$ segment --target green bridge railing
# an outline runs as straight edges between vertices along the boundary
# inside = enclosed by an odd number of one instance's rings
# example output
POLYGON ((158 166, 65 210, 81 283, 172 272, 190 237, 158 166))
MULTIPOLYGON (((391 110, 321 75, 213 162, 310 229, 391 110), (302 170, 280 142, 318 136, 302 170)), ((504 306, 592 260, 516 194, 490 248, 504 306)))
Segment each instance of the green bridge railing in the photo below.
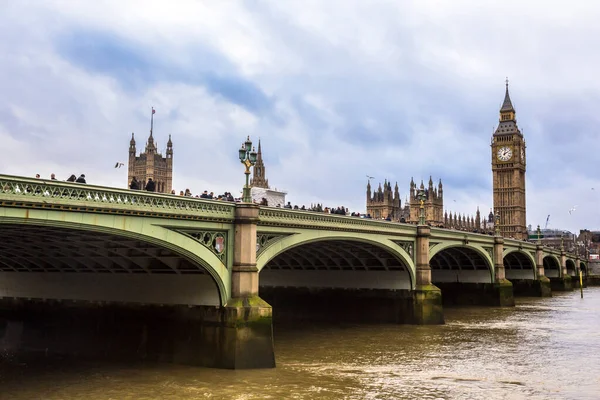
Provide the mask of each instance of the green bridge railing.
POLYGON ((64 207, 78 207, 108 209, 127 211, 152 212, 167 214, 190 215, 203 216, 233 221, 235 213, 235 203, 156 193, 137 190, 120 189, 76 183, 4 175, 0 175, 0 205, 7 206, 16 206, 30 204, 45 208, 64 207))

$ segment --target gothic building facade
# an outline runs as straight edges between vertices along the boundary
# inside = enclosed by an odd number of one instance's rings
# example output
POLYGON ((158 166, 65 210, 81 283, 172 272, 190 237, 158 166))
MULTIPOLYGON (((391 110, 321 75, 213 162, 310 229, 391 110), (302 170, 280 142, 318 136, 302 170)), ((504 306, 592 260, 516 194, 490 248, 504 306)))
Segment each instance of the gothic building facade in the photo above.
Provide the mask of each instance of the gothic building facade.
POLYGON ((367 214, 374 219, 387 219, 392 221, 418 224, 420 215, 421 193, 423 197, 423 211, 426 224, 430 226, 489 234, 494 232, 495 217, 491 210, 487 217, 482 218, 478 207, 475 216, 444 211, 443 192, 443 185, 441 180, 435 186, 431 177, 426 188, 422 181, 420 187, 411 179, 409 191, 410 195, 402 207, 397 183, 392 190, 391 182, 387 180, 373 192, 369 181, 367 185, 367 214))
POLYGON ((442 181, 435 188, 431 176, 426 188, 422 181, 419 188, 411 178, 409 193, 409 201, 405 202, 405 207, 401 208, 399 191, 397 184, 392 193, 391 183, 387 181, 372 194, 370 181, 367 186, 367 213, 378 219, 385 219, 389 216, 390 220, 418 224, 420 213, 421 193, 423 197, 425 223, 429 225, 488 234, 493 234, 497 228, 502 236, 524 240, 528 238, 526 223, 526 198, 525 183, 526 161, 526 146, 524 138, 516 123, 515 111, 510 98, 507 80, 504 100, 500 110, 500 121, 491 139, 493 186, 493 208, 487 217, 482 218, 478 208, 474 216, 444 211, 442 181))
POLYGON ((128 187, 134 176, 140 182, 141 188, 144 188, 150 177, 155 183, 156 192, 161 193, 171 193, 172 188, 173 150, 172 140, 170 135, 167 143, 166 154, 164 157, 158 152, 157 147, 154 141, 152 129, 153 123, 153 118, 152 116, 150 134, 145 146, 145 151, 141 153, 137 156, 136 144, 133 132, 130 141, 128 167, 128 187))
POLYGON ((266 175, 265 166, 263 161, 261 145, 260 139, 259 138, 258 146, 258 150, 257 155, 256 162, 253 168, 253 176, 250 181, 250 186, 260 188, 269 189, 268 179, 266 179, 266 175))
POLYGON ((417 190, 417 186, 412 178, 410 184, 410 216, 408 222, 413 223, 418 223, 420 215, 420 201, 419 194, 423 192, 424 198, 424 209, 425 223, 431 226, 442 227, 444 223, 443 216, 444 212, 443 197, 443 186, 440 178, 439 184, 435 188, 432 179, 431 175, 426 189, 422 180, 420 186, 417 190))
POLYGON ((388 219, 399 222, 405 222, 408 218, 408 204, 405 204, 405 209, 401 209, 401 203, 398 185, 396 182, 393 192, 392 189, 391 182, 385 180, 383 186, 380 183, 377 190, 372 193, 372 189, 369 181, 367 185, 367 214, 376 219, 388 219))
POLYGON ((276 207, 285 207, 285 197, 287 193, 276 189, 270 189, 269 182, 266 176, 266 172, 260 139, 259 138, 257 156, 255 165, 253 167, 253 175, 250 180, 251 194, 254 203, 276 207))
POLYGON ((505 96, 500 112, 500 120, 491 140, 491 159, 493 179, 493 199, 494 211, 499 217, 499 231, 502 236, 524 240, 528 238, 526 223, 526 198, 525 183, 526 161, 526 146, 523 134, 518 127, 515 116, 515 110, 510 99, 507 80, 505 96))

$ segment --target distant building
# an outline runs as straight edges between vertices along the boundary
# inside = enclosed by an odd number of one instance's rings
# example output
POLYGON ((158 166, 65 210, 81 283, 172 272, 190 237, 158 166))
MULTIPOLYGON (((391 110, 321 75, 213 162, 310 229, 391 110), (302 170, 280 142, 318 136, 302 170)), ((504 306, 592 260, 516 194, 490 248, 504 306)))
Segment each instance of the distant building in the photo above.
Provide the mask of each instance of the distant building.
POLYGON ((405 209, 401 209, 401 203, 398 186, 397 182, 392 193, 391 182, 385 180, 383 186, 380 183, 377 190, 372 193, 371 192, 370 180, 367 185, 367 200, 366 211, 372 218, 379 219, 388 219, 399 222, 408 222, 409 213, 408 204, 405 203, 405 209))
POLYGON ((136 144, 133 132, 130 142, 128 168, 128 177, 127 188, 134 177, 139 181, 143 190, 149 178, 152 178, 155 183, 156 192, 161 193, 170 193, 172 189, 173 151, 172 141, 171 140, 171 134, 167 143, 166 156, 164 157, 157 150, 153 136, 153 120, 154 108, 152 112, 150 134, 145 147, 145 151, 136 156, 136 144))
POLYGON ((266 172, 262 154, 261 143, 259 139, 257 157, 256 162, 253 168, 253 175, 250 181, 252 201, 262 205, 265 201, 268 206, 277 207, 283 207, 285 204, 285 200, 286 192, 279 191, 276 189, 270 189, 268 181, 266 178, 266 172))
POLYGON ((540 241, 544 246, 558 248, 564 247, 565 251, 575 251, 577 244, 577 236, 568 230, 554 229, 540 229, 538 234, 537 229, 528 231, 528 239, 531 241, 540 241))
POLYGON ((444 225, 443 185, 440 178, 439 183, 435 189, 431 176, 430 177, 427 189, 425 189, 423 181, 422 180, 419 190, 411 177, 410 186, 410 214, 408 223, 418 223, 420 214, 420 204, 419 193, 424 192, 424 209, 425 223, 432 226, 437 226, 439 227, 444 225))
POLYGON ((411 177, 409 196, 402 207, 397 183, 392 191, 391 181, 384 180, 383 187, 380 183, 377 190, 373 191, 369 180, 367 184, 367 194, 366 211, 373 219, 388 219, 392 221, 418 224, 420 213, 420 203, 419 194, 423 192, 423 211, 425 219, 425 224, 437 227, 489 234, 494 232, 494 216, 490 209, 490 215, 482 220, 479 209, 477 209, 475 217, 444 211, 443 194, 443 185, 441 179, 435 187, 431 176, 427 188, 422 183, 419 188, 411 177))

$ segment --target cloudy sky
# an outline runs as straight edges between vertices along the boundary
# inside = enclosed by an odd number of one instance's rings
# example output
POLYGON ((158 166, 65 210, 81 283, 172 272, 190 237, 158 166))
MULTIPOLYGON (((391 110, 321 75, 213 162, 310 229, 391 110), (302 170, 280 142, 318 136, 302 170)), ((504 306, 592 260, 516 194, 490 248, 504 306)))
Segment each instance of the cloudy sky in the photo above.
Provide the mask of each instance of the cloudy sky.
POLYGON ((199 193, 204 190, 239 192, 245 178, 236 152, 247 135, 261 140, 270 186, 287 191, 292 204, 344 205, 352 210, 364 210, 367 175, 374 176, 374 185, 387 179, 398 183, 403 201, 411 180, 443 179, 446 209, 472 215, 478 205, 486 213, 492 205, 492 185, 490 140, 504 95, 504 80, 508 78, 519 125, 527 140, 527 223, 543 225, 550 214, 549 227, 575 231, 581 228, 600 229, 600 180, 598 169, 600 102, 600 24, 600 3, 578 0, 572 2, 507 0, 399 1, 310 0, 292 1, 145 1, 5 0, 0 2, 0 173, 27 176, 56 174, 61 179, 85 172, 89 183, 126 187, 126 169, 113 169, 116 161, 127 161, 129 139, 135 131, 139 150, 148 138, 151 106, 156 109, 154 136, 163 152, 170 133, 174 144, 174 188, 199 193))

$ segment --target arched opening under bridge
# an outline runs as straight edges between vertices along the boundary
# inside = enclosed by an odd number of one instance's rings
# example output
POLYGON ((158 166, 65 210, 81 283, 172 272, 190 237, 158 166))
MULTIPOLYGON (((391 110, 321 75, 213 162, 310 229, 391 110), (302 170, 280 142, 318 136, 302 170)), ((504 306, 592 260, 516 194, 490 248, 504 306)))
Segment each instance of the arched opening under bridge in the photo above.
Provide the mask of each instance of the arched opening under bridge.
POLYGON ((435 254, 430 261, 433 284, 448 282, 457 283, 493 283, 493 276, 491 266, 488 260, 479 252, 471 248, 458 246, 444 249, 435 254))
POLYGON ((556 278, 560 277, 560 265, 558 260, 553 256, 546 256, 543 258, 544 272, 545 276, 549 278, 556 278))
POLYGON ((308 242, 285 250, 266 263, 259 276, 259 296, 273 306, 273 319, 305 319, 323 321, 353 321, 390 322, 397 323, 408 322, 411 317, 409 309, 412 301, 413 278, 408 264, 398 255, 380 245, 371 242, 343 239, 329 239, 308 242))
POLYGON ((548 282, 538 279, 537 272, 537 268, 534 261, 533 255, 529 255, 522 251, 513 251, 503 256, 503 262, 505 269, 505 276, 513 285, 513 291, 515 295, 523 296, 544 297, 551 296, 551 290, 548 282))
POLYGON ((0 297, 64 300, 153 304, 220 305, 220 295, 216 282, 203 266, 169 249, 153 242, 112 233, 48 226, 9 224, 0 224, 0 282, 0 297))
POLYGON ((571 276, 571 277, 575 277, 578 276, 578 272, 576 268, 576 265, 574 261, 570 259, 568 259, 567 258, 566 263, 567 274, 571 276))
POLYGON ((159 239, 128 232, 94 226, 80 229, 28 224, 0 224, 0 323, 14 340, 11 350, 17 352, 45 352, 49 354, 64 354, 106 359, 130 360, 142 358, 149 361, 156 360, 216 366, 207 361, 208 356, 218 353, 219 347, 215 339, 220 328, 220 291, 214 278, 201 261, 177 252, 177 247, 171 243, 162 244, 159 239), (182 348, 191 347, 193 351, 181 352, 182 348))
POLYGON ((505 269, 505 278, 511 281, 518 280, 532 280, 536 279, 536 275, 535 266, 533 260, 525 254, 518 251, 514 251, 503 256, 503 262, 505 269))
POLYGON ((514 304, 511 285, 508 292, 494 284, 493 267, 490 260, 482 250, 463 246, 456 246, 439 250, 430 260, 432 283, 441 289, 443 303, 447 305, 509 305, 514 304))

